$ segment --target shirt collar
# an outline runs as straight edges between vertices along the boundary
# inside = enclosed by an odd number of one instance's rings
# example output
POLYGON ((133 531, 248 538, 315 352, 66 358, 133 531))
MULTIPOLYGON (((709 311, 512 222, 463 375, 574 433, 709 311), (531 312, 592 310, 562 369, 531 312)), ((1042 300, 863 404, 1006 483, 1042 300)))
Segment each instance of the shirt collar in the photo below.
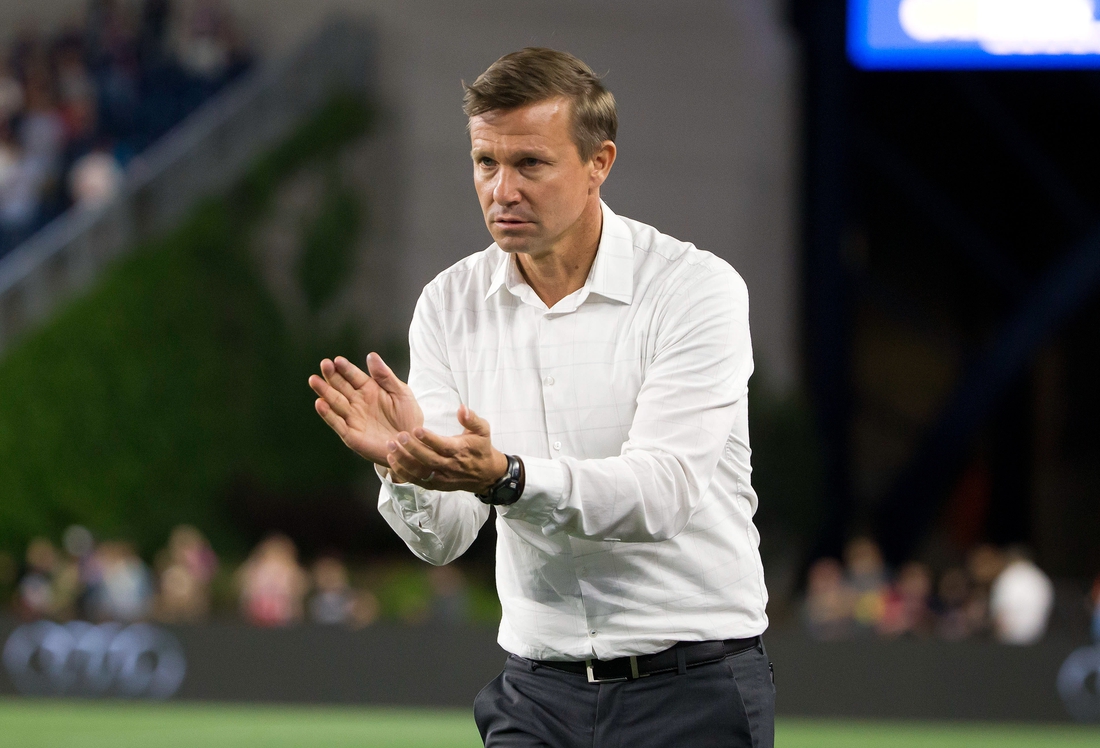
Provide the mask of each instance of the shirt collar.
MULTIPOLYGON (((603 218, 600 241, 595 258, 584 287, 586 294, 593 293, 617 301, 628 304, 632 301, 634 259, 632 234, 623 220, 619 217, 601 200, 603 218)), ((503 287, 518 296, 518 286, 527 286, 513 257, 503 251, 494 243, 493 247, 498 250, 500 257, 492 275, 490 285, 485 295, 486 300, 503 287)))

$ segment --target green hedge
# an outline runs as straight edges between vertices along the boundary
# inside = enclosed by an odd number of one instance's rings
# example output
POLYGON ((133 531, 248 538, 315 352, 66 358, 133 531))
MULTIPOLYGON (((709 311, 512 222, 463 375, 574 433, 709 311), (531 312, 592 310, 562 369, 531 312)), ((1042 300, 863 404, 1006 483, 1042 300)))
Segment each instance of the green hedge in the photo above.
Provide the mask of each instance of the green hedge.
MULTIPOLYGON (((291 335, 245 251, 250 233, 264 213, 279 182, 307 163, 330 163, 342 145, 366 132, 371 117, 365 103, 354 96, 337 95, 284 143, 259 160, 235 188, 196 207, 176 230, 142 245, 108 270, 90 293, 67 304, 45 325, 10 348, 0 361, 0 548, 20 555, 28 539, 41 533, 56 539, 67 524, 82 523, 101 535, 131 539, 146 554, 161 546, 175 523, 192 522, 209 534, 217 547, 234 555, 245 550, 246 539, 227 514, 227 488, 242 480, 277 492, 350 485, 364 467, 348 450, 334 448, 332 435, 314 413, 306 380, 323 354, 359 348, 350 330, 337 340, 318 335, 291 335)), ((306 251, 300 268, 312 304, 321 305, 336 289, 325 273, 346 270, 360 220, 352 198, 341 188, 334 188, 314 223, 303 228, 306 251)))

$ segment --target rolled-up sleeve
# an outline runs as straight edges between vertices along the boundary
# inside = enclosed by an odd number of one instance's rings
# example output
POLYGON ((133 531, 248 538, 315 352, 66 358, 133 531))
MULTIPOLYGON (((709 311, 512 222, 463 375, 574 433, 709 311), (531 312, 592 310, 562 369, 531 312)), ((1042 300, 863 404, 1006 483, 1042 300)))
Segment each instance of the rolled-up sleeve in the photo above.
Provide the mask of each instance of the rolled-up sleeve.
MULTIPOLYGON (((470 546, 489 514, 489 508, 470 493, 461 491, 445 492, 428 490, 415 485, 393 483, 385 468, 376 468, 382 483, 378 504, 379 513, 416 556, 435 565, 446 564, 458 557, 470 546)), ((428 287, 418 300, 409 332, 410 360, 409 384, 423 412, 426 428, 438 434, 451 435, 462 432, 455 416, 461 400, 446 360, 446 349, 442 342, 438 311, 428 287)))
POLYGON ((748 293, 740 276, 721 261, 697 265, 664 299, 654 318, 655 346, 646 364, 629 435, 618 456, 596 459, 525 457, 527 480, 523 498, 501 511, 504 518, 539 525, 545 534, 561 532, 584 539, 653 542, 676 536, 686 525, 710 483, 732 429, 739 401, 747 396, 747 383, 753 367, 748 318, 748 293))

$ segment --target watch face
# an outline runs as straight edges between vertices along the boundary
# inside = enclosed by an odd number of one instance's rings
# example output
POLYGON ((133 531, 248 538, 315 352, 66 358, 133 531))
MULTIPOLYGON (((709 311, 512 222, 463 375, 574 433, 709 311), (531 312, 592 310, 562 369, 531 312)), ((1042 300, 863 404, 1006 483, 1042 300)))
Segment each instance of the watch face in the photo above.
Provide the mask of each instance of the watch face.
POLYGON ((518 500, 519 496, 518 490, 520 474, 520 464, 517 458, 508 455, 508 472, 495 484, 487 490, 485 494, 476 494, 474 495, 484 503, 492 505, 506 505, 511 504, 518 500))
POLYGON ((492 502, 495 504, 508 504, 512 503, 518 499, 517 484, 516 480, 511 480, 504 486, 492 493, 492 502))

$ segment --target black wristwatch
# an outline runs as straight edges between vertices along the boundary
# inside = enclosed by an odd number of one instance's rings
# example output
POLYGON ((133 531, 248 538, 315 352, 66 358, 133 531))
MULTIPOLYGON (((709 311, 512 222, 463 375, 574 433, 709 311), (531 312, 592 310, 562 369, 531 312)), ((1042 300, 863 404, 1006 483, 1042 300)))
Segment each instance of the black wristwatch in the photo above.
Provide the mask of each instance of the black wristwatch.
POLYGON ((506 474, 492 485, 483 493, 476 493, 475 496, 484 503, 490 505, 504 506, 514 504, 521 496, 524 488, 525 478, 523 463, 517 456, 506 455, 508 465, 506 474))

